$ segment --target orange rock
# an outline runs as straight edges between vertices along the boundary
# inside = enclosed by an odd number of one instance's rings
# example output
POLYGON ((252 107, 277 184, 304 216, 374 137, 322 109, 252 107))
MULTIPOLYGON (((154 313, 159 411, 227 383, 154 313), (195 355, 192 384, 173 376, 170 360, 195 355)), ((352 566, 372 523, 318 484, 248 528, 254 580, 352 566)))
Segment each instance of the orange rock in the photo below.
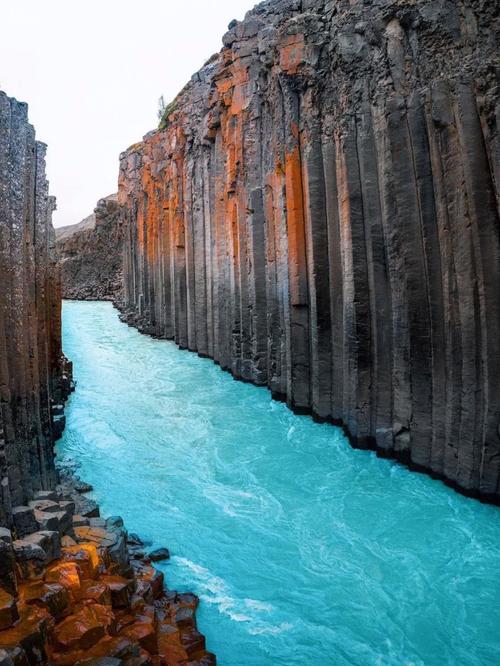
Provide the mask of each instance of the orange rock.
POLYGON ((188 607, 180 607, 175 613, 175 624, 182 630, 186 628, 195 627, 196 625, 195 617, 195 613, 193 609, 188 607))
POLYGON ((137 619, 134 615, 126 611, 122 610, 122 611, 119 610, 115 612, 116 626, 116 633, 121 635, 125 628, 133 624, 137 619))
POLYGON ((179 594, 176 594, 176 602, 182 607, 190 608, 196 610, 199 604, 199 598, 195 594, 191 593, 183 593, 179 594))
POLYGON ((54 623, 49 613, 44 609, 33 606, 27 606, 20 611, 20 620, 12 627, 0 632, 0 647, 8 650, 20 647, 25 651, 29 664, 42 664, 46 658, 45 646, 47 633, 54 623))
POLYGON ((282 39, 280 46, 280 66, 285 73, 292 74, 296 74, 300 64, 304 62, 305 56, 304 34, 296 34, 294 35, 288 35, 282 39))
POLYGON ((104 637, 108 628, 113 623, 114 618, 109 608, 98 604, 93 604, 82 608, 75 614, 68 617, 55 627, 53 634, 54 640, 58 649, 76 650, 81 649, 85 650, 94 646, 104 637))
POLYGON ((133 641, 137 641, 143 649, 147 650, 150 654, 154 654, 158 653, 158 642, 155 630, 154 625, 148 622, 135 622, 131 625, 125 627, 122 633, 133 641))
POLYGON ((91 543, 81 543, 73 546, 62 548, 61 559, 64 561, 72 561, 77 562, 81 572, 81 577, 83 580, 96 578, 102 565, 102 562, 98 554, 95 544, 91 543))
POLYGON ((47 609, 53 617, 60 618, 68 608, 69 602, 69 597, 67 589, 60 584, 52 583, 46 583, 42 581, 38 581, 20 586, 20 598, 24 603, 39 606, 47 609))
POLYGON ((170 623, 164 621, 158 624, 157 629, 158 648, 161 655, 164 652, 168 646, 175 645, 180 646, 181 644, 180 631, 176 626, 170 623))
POLYGON ((71 594, 76 595, 80 589, 81 577, 81 572, 79 566, 73 562, 61 562, 54 565, 48 569, 45 575, 45 581, 48 582, 58 583, 68 590, 71 594))
POLYGON ((139 644, 122 635, 117 637, 107 637, 98 643, 92 651, 92 656, 98 657, 101 656, 109 656, 124 659, 139 657, 141 652, 139 644))
POLYGON ((10 627, 19 619, 19 615, 15 599, 9 594, 2 589, 0 589, 0 630, 6 629, 10 627))
POLYGON ((189 657, 187 652, 182 646, 174 644, 165 644, 158 653, 162 659, 161 663, 167 666, 187 666, 189 661, 189 657))
POLYGON ((190 657, 194 657, 196 654, 205 650, 205 637, 194 627, 185 628, 181 629, 181 643, 184 648, 190 657))
POLYGON ((111 593, 112 604, 114 608, 128 608, 130 605, 130 598, 134 588, 134 581, 120 576, 105 575, 101 577, 101 581, 107 585, 111 593))
POLYGON ((209 652, 205 651, 202 655, 191 661, 190 659, 189 666, 216 666, 216 658, 214 654, 209 652))
POLYGON ((104 583, 100 581, 88 580, 87 581, 83 581, 77 595, 78 600, 91 600, 103 605, 111 605, 111 593, 109 587, 104 583))
POLYGON ((137 578, 150 584, 154 598, 157 599, 162 595, 164 586, 164 574, 150 565, 140 563, 142 564, 134 570, 137 578))

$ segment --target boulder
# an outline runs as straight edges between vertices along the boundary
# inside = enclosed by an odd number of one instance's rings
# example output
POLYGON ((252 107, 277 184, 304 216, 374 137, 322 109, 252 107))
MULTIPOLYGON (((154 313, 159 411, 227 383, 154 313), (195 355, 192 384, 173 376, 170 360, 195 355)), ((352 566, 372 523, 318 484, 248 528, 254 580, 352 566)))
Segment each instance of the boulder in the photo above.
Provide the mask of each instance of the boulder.
POLYGON ((39 490, 34 493, 34 500, 47 500, 55 502, 59 502, 59 495, 57 491, 53 490, 39 490))
POLYGON ((12 516, 14 527, 16 534, 19 539, 33 532, 37 531, 38 527, 35 518, 33 509, 28 506, 15 506, 12 511, 12 516))
POLYGON ((54 618, 59 619, 65 612, 69 604, 69 595, 67 589, 63 586, 59 584, 40 581, 35 581, 22 587, 21 592, 21 598, 24 603, 39 606, 47 609, 54 618))
POLYGON ((168 549, 164 547, 153 550, 147 555, 151 561, 154 562, 170 559, 170 553, 168 549))
POLYGON ((21 539, 13 541, 13 550, 18 568, 22 576, 28 580, 34 578, 40 577, 44 570, 47 557, 44 549, 39 544, 27 539, 21 539))
POLYGON ((49 567, 45 576, 45 581, 49 583, 57 583, 61 585, 74 596, 76 596, 80 590, 81 578, 81 572, 79 566, 74 562, 60 562, 49 567))
POLYGON ((17 593, 16 564, 15 556, 11 534, 8 530, 1 528, 0 541, 0 587, 4 588, 9 593, 14 595, 17 593))
POLYGON ((90 519, 86 517, 82 516, 78 514, 74 514, 72 519, 72 523, 73 527, 76 527, 89 526, 90 522, 89 523, 90 519))
POLYGON ((6 650, 0 649, 0 666, 14 666, 14 662, 9 654, 6 650))
POLYGON ((97 551, 95 544, 89 543, 83 543, 63 548, 61 555, 62 561, 71 561, 77 563, 79 567, 81 580, 96 579, 102 566, 102 562, 97 551))
POLYGON ((56 647, 61 650, 85 650, 94 646, 105 636, 107 628, 112 624, 113 620, 112 614, 109 609, 104 606, 97 604, 93 604, 89 606, 85 606, 77 613, 68 617, 56 626, 54 630, 53 635, 56 647))
POLYGON ((2 589, 0 589, 0 631, 10 627, 19 619, 19 615, 16 601, 13 596, 12 596, 2 589))
POLYGON ((49 613, 45 609, 34 606, 27 606, 20 611, 20 618, 14 626, 1 632, 0 637, 0 647, 8 651, 22 650, 18 654, 20 661, 14 661, 15 664, 23 664, 23 651, 27 659, 26 663, 30 666, 38 664, 45 664, 47 659, 45 648, 48 629, 52 626, 52 619, 49 613))
POLYGON ((51 513, 56 513, 60 511, 60 506, 58 502, 52 500, 46 499, 40 499, 29 502, 29 507, 34 511, 36 510, 40 512, 51 513))
POLYGON ((59 520, 57 514, 42 511, 34 509, 34 513, 35 519, 37 523, 38 530, 42 530, 59 531, 59 520))
POLYGON ((46 562, 48 563, 60 557, 60 552, 61 545, 59 532, 57 531, 42 530, 26 536, 23 540, 25 544, 31 544, 36 547, 37 546, 41 548, 44 552, 46 557, 46 562))
POLYGON ((113 608, 129 608, 131 595, 133 593, 135 585, 133 580, 126 579, 120 576, 114 575, 106 575, 101 577, 101 581, 109 588, 111 595, 111 599, 113 608))

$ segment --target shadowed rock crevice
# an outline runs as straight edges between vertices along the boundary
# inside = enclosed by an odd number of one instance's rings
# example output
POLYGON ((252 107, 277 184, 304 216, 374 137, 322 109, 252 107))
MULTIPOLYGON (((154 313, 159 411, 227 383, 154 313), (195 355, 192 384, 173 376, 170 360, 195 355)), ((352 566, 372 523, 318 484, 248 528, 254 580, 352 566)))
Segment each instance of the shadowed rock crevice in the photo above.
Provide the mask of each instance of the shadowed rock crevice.
POLYGON ((500 389, 499 206, 498 4, 491 0, 450 2, 287 0, 261 3, 223 36, 224 48, 198 71, 169 107, 159 128, 121 155, 119 194, 124 226, 124 318, 141 330, 212 358, 239 379, 265 386, 296 410, 344 425, 354 445, 372 448, 449 482, 463 492, 498 502, 500 497, 500 389))

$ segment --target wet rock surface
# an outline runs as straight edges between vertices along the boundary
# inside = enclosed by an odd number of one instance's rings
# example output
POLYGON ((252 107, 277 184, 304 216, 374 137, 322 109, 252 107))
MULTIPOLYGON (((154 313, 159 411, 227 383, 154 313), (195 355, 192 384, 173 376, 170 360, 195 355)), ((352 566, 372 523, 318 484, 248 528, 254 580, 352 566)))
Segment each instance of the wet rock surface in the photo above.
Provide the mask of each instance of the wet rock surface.
POLYGON ((102 518, 83 518, 75 514, 85 500, 80 491, 83 483, 66 470, 60 483, 47 500, 42 492, 33 504, 49 502, 53 515, 69 512, 73 526, 54 532, 39 530, 18 539, 6 531, 1 540, 11 552, 10 564, 15 585, 11 593, 0 589, 0 656, 8 664, 46 664, 66 666, 77 664, 113 664, 155 666, 198 664, 215 664, 215 657, 205 649, 205 640, 196 628, 195 611, 199 601, 193 594, 181 594, 165 588, 163 574, 151 566, 151 559, 143 553, 138 558, 133 549, 127 546, 128 534, 120 517, 102 518))
POLYGON ((175 340, 179 346, 210 357, 239 379, 264 385, 296 411, 344 425, 355 446, 372 448, 447 481, 465 493, 498 503, 500 496, 500 408, 499 185, 499 4, 493 0, 445 2, 402 0, 285 0, 260 3, 223 36, 224 47, 189 82, 168 108, 160 127, 121 155, 119 193, 124 222, 124 320, 151 335, 175 340))
POLYGON ((122 292, 122 234, 116 194, 99 200, 93 214, 78 224, 56 229, 56 245, 61 274, 62 296, 67 299, 90 300, 105 300, 120 301, 122 292))

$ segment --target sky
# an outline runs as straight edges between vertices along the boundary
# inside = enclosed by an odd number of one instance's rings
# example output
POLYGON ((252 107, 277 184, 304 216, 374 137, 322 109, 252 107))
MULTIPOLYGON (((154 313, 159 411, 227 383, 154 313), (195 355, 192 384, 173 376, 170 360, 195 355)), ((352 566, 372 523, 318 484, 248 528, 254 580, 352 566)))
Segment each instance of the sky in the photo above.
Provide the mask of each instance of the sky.
POLYGON ((117 191, 118 163, 119 154, 157 125, 158 100, 161 94, 169 103, 205 61, 222 47, 221 38, 233 18, 240 20, 256 1, 249 0, 2 0, 1 5, 0 88, 10 96, 29 103, 29 117, 38 139, 48 144, 47 167, 51 193, 57 196, 58 208, 53 217, 54 227, 76 223, 92 212, 98 199, 117 191))

